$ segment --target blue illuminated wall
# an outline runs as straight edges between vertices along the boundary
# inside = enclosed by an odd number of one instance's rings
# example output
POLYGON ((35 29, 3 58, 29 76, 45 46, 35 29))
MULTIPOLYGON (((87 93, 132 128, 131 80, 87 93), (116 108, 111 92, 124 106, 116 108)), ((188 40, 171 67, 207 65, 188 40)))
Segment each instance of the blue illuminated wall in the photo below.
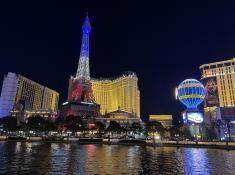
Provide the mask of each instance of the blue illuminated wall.
POLYGON ((8 73, 8 74, 4 76, 4 78, 1 92, 0 113, 0 117, 5 117, 10 115, 10 112, 13 108, 16 95, 18 80, 19 80, 17 74, 9 72, 8 73))

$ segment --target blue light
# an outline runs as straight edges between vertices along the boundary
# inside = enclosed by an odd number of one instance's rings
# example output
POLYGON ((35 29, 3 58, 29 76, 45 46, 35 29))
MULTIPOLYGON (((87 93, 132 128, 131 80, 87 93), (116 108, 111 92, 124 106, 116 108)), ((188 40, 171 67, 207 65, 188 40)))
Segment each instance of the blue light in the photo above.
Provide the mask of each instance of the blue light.
POLYGON ((83 34, 82 39, 82 43, 80 57, 89 58, 89 36, 91 29, 89 18, 87 15, 86 17, 82 27, 83 34))
POLYGON ((205 97, 205 90, 203 85, 198 80, 194 79, 187 79, 180 83, 180 84, 177 89, 178 93, 177 93, 178 98, 181 102, 182 103, 188 108, 196 109, 199 104, 202 103, 205 97))
POLYGON ((82 27, 83 33, 88 34, 90 33, 91 29, 89 18, 87 15, 86 17, 82 27))

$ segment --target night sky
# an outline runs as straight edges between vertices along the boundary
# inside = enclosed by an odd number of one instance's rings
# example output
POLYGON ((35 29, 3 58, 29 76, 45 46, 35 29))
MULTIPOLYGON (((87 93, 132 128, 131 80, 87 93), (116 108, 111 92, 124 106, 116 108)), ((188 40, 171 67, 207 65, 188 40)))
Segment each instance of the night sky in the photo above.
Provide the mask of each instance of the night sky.
POLYGON ((2 84, 3 75, 10 71, 20 74, 50 88, 57 90, 60 94, 60 102, 66 101, 69 75, 76 72, 80 52, 81 36, 81 26, 88 11, 92 28, 90 40, 90 63, 91 77, 115 77, 128 70, 136 72, 139 79, 139 86, 141 93, 141 112, 143 117, 152 114, 172 114, 177 117, 184 108, 181 104, 174 99, 174 89, 183 79, 192 78, 200 79, 200 72, 198 67, 202 64, 231 58, 235 56, 235 4, 221 4, 214 1, 195 1, 195 4, 191 1, 166 1, 162 2, 152 1, 111 1, 97 1, 78 0, 73 3, 66 1, 61 2, 55 1, 44 3, 35 3, 34 1, 3 4, 0 5, 0 80, 2 84))

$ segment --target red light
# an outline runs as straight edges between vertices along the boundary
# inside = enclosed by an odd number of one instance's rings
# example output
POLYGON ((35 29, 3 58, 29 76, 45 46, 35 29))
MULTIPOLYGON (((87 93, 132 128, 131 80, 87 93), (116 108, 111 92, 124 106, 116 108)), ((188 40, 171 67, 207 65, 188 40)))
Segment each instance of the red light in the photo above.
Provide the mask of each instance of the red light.
POLYGON ((89 130, 90 129, 95 127, 95 124, 93 123, 89 123, 88 126, 89 130))

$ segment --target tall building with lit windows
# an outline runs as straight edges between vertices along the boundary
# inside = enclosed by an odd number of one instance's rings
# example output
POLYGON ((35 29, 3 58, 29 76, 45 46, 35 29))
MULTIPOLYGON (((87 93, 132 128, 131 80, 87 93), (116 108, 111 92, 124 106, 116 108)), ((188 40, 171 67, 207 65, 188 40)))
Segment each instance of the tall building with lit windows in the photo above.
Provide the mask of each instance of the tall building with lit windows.
POLYGON ((222 61, 206 64, 200 66, 201 74, 201 78, 206 90, 205 104, 204 113, 204 121, 207 123, 215 122, 219 123, 221 130, 218 134, 219 138, 224 139, 229 139, 235 140, 235 58, 228 60, 222 61), (228 131, 228 124, 231 127, 228 131), (230 132, 230 137, 229 135, 230 132))
POLYGON ((201 74, 201 78, 206 90, 205 107, 214 107, 212 106, 226 107, 235 106, 235 58, 229 60, 217 62, 206 64, 200 66, 201 74))
POLYGON ((135 73, 130 71, 121 75, 120 77, 111 79, 102 79, 104 78, 96 79, 91 79, 93 95, 96 103, 100 104, 100 112, 102 115, 115 111, 119 109, 123 110, 127 112, 135 114, 138 117, 140 117, 140 92, 138 86, 138 79, 135 73))
POLYGON ((50 89, 35 82, 29 79, 18 74, 12 73, 13 72, 8 72, 4 77, 1 94, 0 101, 1 99, 0 108, 0 117, 9 116, 12 110, 13 112, 16 105, 16 104, 20 102, 20 101, 24 101, 24 106, 26 111, 36 111, 40 113, 39 111, 57 111, 58 107, 59 95, 59 93, 54 90, 50 89))

